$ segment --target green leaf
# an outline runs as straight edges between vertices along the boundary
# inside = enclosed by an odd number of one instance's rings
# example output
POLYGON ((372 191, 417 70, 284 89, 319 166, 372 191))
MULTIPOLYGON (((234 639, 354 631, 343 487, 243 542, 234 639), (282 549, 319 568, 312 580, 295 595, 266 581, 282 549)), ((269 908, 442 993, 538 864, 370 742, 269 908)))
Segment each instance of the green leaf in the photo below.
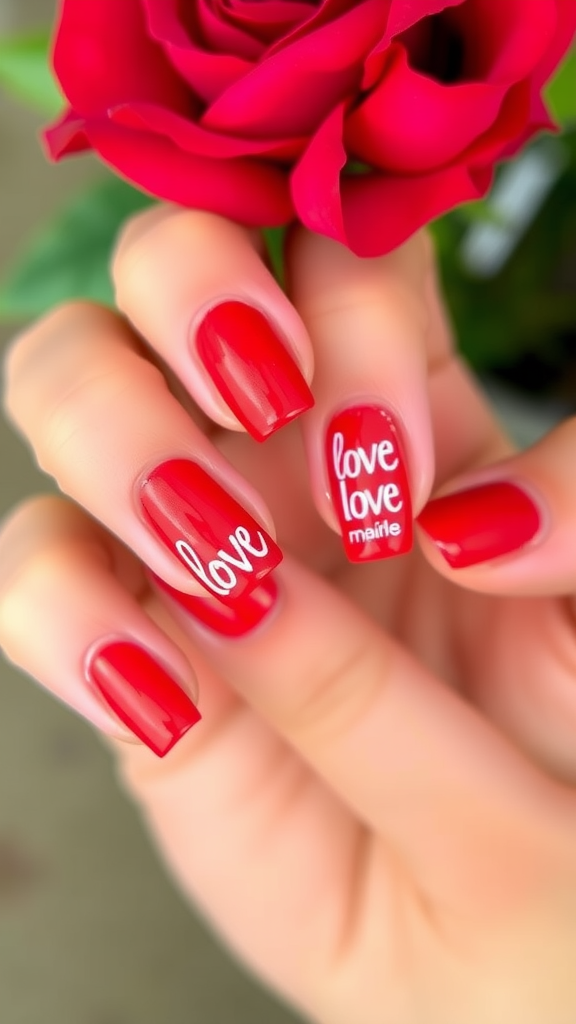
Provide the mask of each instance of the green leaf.
POLYGON ((282 288, 284 288, 285 284, 284 251, 284 245, 287 228, 284 226, 271 228, 264 228, 262 234, 266 245, 271 266, 275 277, 282 288))
POLYGON ((576 120, 576 50, 573 47, 546 88, 545 95, 546 100, 553 117, 560 125, 565 126, 576 120))
POLYGON ((58 214, 31 243, 5 281, 0 284, 0 319, 15 319, 36 317, 62 301, 81 298, 94 300, 109 305, 113 305, 113 295, 109 272, 110 257, 119 229, 127 217, 150 204, 153 200, 115 177, 93 186, 58 214))
POLYGON ((37 33, 0 38, 0 83, 6 90, 29 106, 51 117, 57 115, 63 107, 63 99, 49 65, 49 54, 50 38, 48 33, 37 33))

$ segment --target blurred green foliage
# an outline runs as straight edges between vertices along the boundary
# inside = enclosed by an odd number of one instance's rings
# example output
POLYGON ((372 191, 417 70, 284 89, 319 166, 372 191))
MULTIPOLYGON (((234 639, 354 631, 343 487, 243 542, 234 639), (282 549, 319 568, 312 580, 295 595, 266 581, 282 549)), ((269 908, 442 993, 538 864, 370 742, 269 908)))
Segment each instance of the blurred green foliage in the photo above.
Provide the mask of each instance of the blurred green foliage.
POLYGON ((31 34, 19 35, 0 38, 0 84, 13 95, 34 109, 49 117, 56 116, 62 107, 64 102, 59 88, 49 66, 49 33, 38 32, 31 34))
POLYGON ((7 319, 26 319, 40 315, 58 303, 71 298, 85 298, 109 305, 113 305, 113 294, 109 271, 110 256, 120 227, 127 218, 152 202, 150 198, 119 179, 111 176, 88 189, 69 204, 32 239, 0 288, 0 317, 7 319))
MULTIPOLYGON (((462 351, 476 369, 505 372, 511 367, 532 366, 534 376, 544 384, 573 359, 576 368, 576 51, 572 51, 546 88, 546 100, 557 122, 563 126, 564 166, 549 194, 501 270, 492 277, 480 278, 471 271, 462 256, 463 241, 475 224, 497 223, 499 215, 489 199, 460 207, 432 225, 446 293, 462 351)), ((108 173, 104 179, 71 202, 29 242, 0 287, 0 318, 21 319, 37 316, 55 304, 70 298, 85 297, 111 305, 113 298, 108 268, 115 237, 124 219, 153 201, 147 196, 108 173)), ((45 115, 54 116, 62 107, 62 98, 49 69, 47 33, 0 39, 0 85, 45 115)), ((271 263, 278 278, 283 281, 283 229, 264 231, 271 263)))

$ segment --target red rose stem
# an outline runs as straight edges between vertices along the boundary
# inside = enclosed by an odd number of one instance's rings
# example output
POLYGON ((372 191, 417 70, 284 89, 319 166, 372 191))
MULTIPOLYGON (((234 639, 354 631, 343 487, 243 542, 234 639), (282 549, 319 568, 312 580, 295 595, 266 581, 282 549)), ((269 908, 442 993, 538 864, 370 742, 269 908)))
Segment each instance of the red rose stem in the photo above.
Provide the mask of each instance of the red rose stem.
POLYGON ((261 441, 312 406, 313 398, 309 388, 295 361, 264 315, 256 309, 242 302, 230 301, 216 306, 206 314, 197 332, 196 341, 198 355, 222 397, 239 421, 256 440, 261 441))
POLYGON ((211 594, 223 599, 236 599, 251 592, 282 559, 282 553, 274 541, 239 503, 197 463, 182 459, 174 459, 158 466, 148 476, 141 488, 140 499, 144 518, 159 538, 190 572, 211 594))
POLYGON ((412 548, 412 519, 410 489, 402 450, 397 428, 391 415, 379 406, 358 406, 341 411, 330 423, 326 439, 326 455, 332 500, 339 520, 346 556, 353 562, 371 561, 405 553, 412 548))

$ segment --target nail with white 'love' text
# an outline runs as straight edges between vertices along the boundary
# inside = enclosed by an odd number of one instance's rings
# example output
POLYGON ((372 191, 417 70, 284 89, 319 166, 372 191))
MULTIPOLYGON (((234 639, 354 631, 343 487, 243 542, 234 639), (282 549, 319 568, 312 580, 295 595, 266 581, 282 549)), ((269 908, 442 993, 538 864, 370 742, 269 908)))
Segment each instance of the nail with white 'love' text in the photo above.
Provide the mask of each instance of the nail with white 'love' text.
POLYGON ((282 553, 271 537, 239 503, 197 463, 184 459, 173 459, 158 466, 147 476, 140 490, 140 503, 145 520, 167 547, 207 590, 221 599, 235 599, 250 593, 282 559, 282 553))
POLYGON ((408 552, 412 545, 412 522, 411 499, 407 472, 398 430, 391 415, 378 405, 349 407, 337 414, 329 424, 326 439, 326 456, 332 501, 339 520, 346 555, 351 562, 373 561, 408 552))

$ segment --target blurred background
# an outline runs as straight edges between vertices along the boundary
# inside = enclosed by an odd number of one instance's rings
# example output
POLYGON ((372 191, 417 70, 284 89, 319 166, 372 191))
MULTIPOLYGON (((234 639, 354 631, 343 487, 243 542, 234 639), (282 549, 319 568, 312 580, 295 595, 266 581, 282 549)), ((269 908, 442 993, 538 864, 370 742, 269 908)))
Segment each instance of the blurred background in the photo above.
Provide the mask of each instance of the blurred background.
MULTIPOLYGON (((255 986, 218 946, 173 889, 151 851, 138 816, 117 786, 111 761, 90 729, 12 668, 0 660, 0 1024, 229 1024, 288 1024, 296 1019, 255 986)), ((444 281, 463 350, 479 374, 499 413, 520 444, 529 444, 561 418, 576 411, 576 131, 573 121, 562 137, 545 137, 500 173, 490 201, 452 213, 434 226, 444 281)), ((53 167, 45 162, 36 135, 46 118, 14 99, 2 87, 2 39, 24 30, 46 29, 54 17, 54 0, 0 0, 0 345, 4 345, 22 324, 70 290, 106 298, 102 266, 119 216, 142 201, 137 195, 109 179, 88 156, 53 167), (100 265, 87 264, 85 256, 101 245, 100 265), (90 248, 83 243, 87 232, 96 232, 90 248)), ((0 516, 24 496, 51 486, 37 471, 25 446, 0 421, 0 516)))

